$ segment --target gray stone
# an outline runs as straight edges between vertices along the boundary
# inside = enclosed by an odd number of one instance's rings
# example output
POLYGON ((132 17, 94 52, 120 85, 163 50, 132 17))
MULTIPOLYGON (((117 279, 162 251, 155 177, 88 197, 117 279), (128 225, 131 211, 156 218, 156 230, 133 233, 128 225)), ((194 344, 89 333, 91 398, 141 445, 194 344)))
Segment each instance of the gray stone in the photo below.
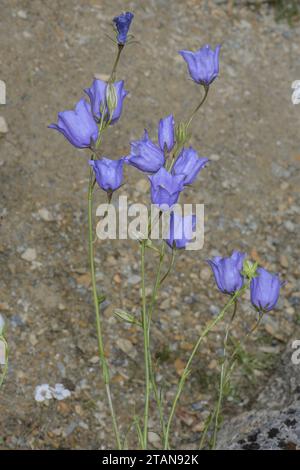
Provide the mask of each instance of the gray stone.
MULTIPOLYGON (((256 407, 249 412, 244 413, 234 418, 220 430, 218 438, 218 449, 230 449, 253 450, 260 449, 264 450, 268 449, 272 450, 287 449, 300 449, 300 366, 293 363, 291 359, 293 351, 292 344, 289 343, 276 372, 271 378, 265 388, 259 396, 256 403, 256 407)), ((300 338, 300 331, 299 328, 295 330, 294 338, 300 338)))

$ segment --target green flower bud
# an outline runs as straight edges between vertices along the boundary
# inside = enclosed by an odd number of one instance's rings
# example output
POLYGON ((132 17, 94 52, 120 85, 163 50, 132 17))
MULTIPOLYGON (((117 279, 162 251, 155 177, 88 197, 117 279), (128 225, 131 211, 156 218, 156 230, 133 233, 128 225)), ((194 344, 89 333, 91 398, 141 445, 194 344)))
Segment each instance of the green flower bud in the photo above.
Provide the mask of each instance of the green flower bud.
POLYGON ((113 114, 117 106, 117 96, 115 87, 112 83, 108 83, 107 85, 106 94, 106 100, 108 111, 110 117, 114 115, 113 114))
POLYGON ((134 316, 130 314, 125 311, 120 309, 116 309, 114 313, 118 318, 126 322, 131 324, 135 324, 139 326, 142 326, 140 322, 134 318, 134 316))
POLYGON ((243 270, 242 274, 244 275, 250 280, 258 275, 256 273, 258 265, 258 263, 257 262, 253 263, 251 261, 247 260, 245 260, 243 266, 243 270))

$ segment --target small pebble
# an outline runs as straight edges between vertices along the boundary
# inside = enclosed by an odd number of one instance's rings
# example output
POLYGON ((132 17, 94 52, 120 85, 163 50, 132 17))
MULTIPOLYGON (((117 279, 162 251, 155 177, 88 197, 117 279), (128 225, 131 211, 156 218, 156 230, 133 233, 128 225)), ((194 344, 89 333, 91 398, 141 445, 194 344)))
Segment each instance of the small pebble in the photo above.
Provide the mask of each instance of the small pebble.
POLYGON ((36 251, 34 248, 29 248, 25 250, 21 256, 22 259, 26 261, 31 262, 35 260, 37 256, 36 251))
POLYGON ((4 134, 8 133, 8 127, 6 122, 4 118, 5 117, 0 116, 0 134, 4 134))

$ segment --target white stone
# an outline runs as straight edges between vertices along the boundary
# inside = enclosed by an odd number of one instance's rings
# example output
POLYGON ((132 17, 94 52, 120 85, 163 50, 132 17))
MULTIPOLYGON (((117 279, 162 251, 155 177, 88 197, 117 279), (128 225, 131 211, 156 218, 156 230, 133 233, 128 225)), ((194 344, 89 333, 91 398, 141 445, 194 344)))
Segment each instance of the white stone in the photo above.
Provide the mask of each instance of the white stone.
POLYGON ((8 127, 6 122, 4 118, 5 117, 0 116, 0 134, 4 134, 8 133, 8 127))
POLYGON ((20 18, 25 20, 26 18, 27 20, 27 15, 26 11, 22 10, 20 10, 17 12, 17 16, 20 18))
POLYGON ((42 220, 43 219, 45 221, 53 221, 54 219, 54 218, 50 211, 46 208, 42 208, 38 210, 38 213, 42 220))
POLYGON ((33 248, 29 248, 25 250, 21 256, 21 258, 25 260, 26 261, 31 262, 35 260, 37 255, 36 252, 37 251, 33 248))

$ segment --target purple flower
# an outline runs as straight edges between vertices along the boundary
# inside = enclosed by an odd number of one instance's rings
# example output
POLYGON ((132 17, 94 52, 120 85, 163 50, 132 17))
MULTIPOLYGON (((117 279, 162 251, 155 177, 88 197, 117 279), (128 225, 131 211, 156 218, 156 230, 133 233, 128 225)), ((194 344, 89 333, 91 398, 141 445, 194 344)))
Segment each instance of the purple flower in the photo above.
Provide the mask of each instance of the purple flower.
MULTIPOLYGON (((98 79, 94 79, 91 87, 84 90, 89 97, 91 102, 92 111, 95 117, 99 120, 103 112, 104 112, 107 122, 110 118, 107 105, 107 82, 98 79)), ((117 100, 117 104, 112 116, 110 123, 113 124, 118 121, 120 117, 122 112, 123 102, 128 93, 124 88, 124 80, 111 84, 114 86, 117 100)))
POLYGON ((279 297, 280 289, 282 284, 277 274, 272 274, 262 268, 258 268, 257 271, 258 276, 253 278, 250 285, 251 295, 251 301, 254 306, 258 309, 267 312, 271 310, 275 307, 279 297))
POLYGON ((164 154, 159 147, 152 142, 149 138, 147 130, 145 130, 144 134, 141 140, 133 141, 131 144, 131 151, 130 155, 125 158, 125 162, 130 165, 134 166, 140 170, 145 172, 152 173, 156 172, 163 166, 165 161, 164 154))
POLYGON ((195 52, 184 50, 179 51, 179 52, 186 62, 188 66, 189 72, 191 77, 196 83, 201 84, 205 86, 209 86, 214 80, 218 76, 219 70, 219 54, 221 46, 217 45, 216 49, 214 51, 209 45, 205 45, 195 52))
POLYGON ((171 207, 177 202, 181 191, 183 190, 184 186, 183 179, 184 181, 184 175, 173 175, 167 171, 164 167, 161 167, 159 171, 153 175, 149 177, 151 185, 151 199, 153 204, 160 206, 161 210, 169 209, 171 207))
POLYGON ((159 121, 158 132, 158 139, 160 147, 162 151, 165 151, 165 147, 169 153, 170 152, 174 146, 175 142, 175 135, 174 124, 175 126, 174 118, 172 114, 170 114, 170 115, 164 118, 159 121))
POLYGON ((78 148, 83 148, 90 147, 92 142, 96 142, 98 135, 98 127, 91 113, 91 106, 82 98, 76 105, 74 110, 68 110, 58 113, 58 123, 49 125, 49 128, 56 129, 66 137, 72 145, 78 148))
POLYGON ((172 212, 170 216, 170 229, 169 238, 165 241, 172 249, 174 246, 178 249, 184 249, 189 242, 193 240, 193 232, 195 231, 196 223, 196 215, 188 215, 183 217, 180 215, 172 212))
POLYGON ((123 179, 123 159, 115 160, 111 160, 105 157, 99 160, 90 160, 89 163, 93 169, 95 174, 96 180, 100 187, 104 190, 110 192, 114 191, 120 187, 122 183, 123 179))
POLYGON ((227 294, 234 294, 237 290, 241 289, 244 283, 244 279, 241 273, 243 266, 243 261, 246 255, 247 254, 236 251, 233 251, 232 255, 226 258, 216 257, 212 260, 208 260, 209 265, 210 265, 214 275, 216 283, 220 291, 227 294))
POLYGON ((130 12, 125 12, 127 13, 122 13, 122 14, 113 18, 113 22, 114 22, 118 33, 117 38, 118 44, 123 45, 126 43, 127 37, 128 32, 133 18, 135 16, 130 12))
POLYGON ((173 172, 175 175, 180 174, 184 174, 185 176, 184 184, 187 185, 192 184, 196 178, 199 172, 204 168, 208 161, 208 158, 199 158, 197 152, 191 147, 187 149, 183 148, 178 157, 175 163, 173 168, 173 172))

